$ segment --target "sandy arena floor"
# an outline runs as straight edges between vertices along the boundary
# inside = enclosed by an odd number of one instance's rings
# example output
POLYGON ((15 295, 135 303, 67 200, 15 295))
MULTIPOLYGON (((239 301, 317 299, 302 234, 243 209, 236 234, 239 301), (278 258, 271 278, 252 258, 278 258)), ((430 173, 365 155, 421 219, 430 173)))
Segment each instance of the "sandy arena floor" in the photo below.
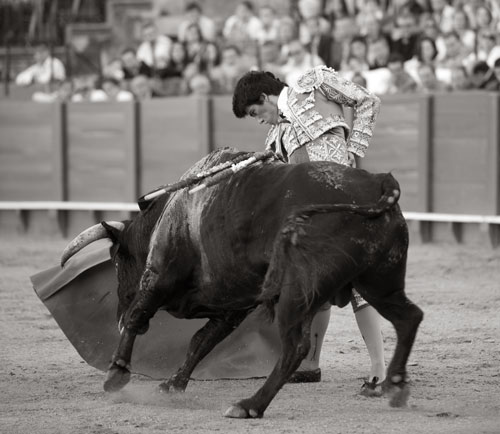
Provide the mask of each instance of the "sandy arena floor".
MULTIPOLYGON (((342 433, 402 433, 413 434, 444 433, 463 434, 500 433, 500 249, 450 245, 417 245, 410 248, 406 293, 426 312, 408 365, 413 385, 408 408, 392 410, 384 398, 365 398, 357 394, 364 376, 368 374, 369 360, 350 308, 332 310, 332 316, 322 355, 323 382, 317 384, 284 386, 261 420, 228 420, 221 415, 230 403, 251 395, 260 385, 262 380, 190 382, 186 393, 164 397, 155 394, 156 383, 135 377, 121 393, 110 396, 102 391, 103 373, 92 368, 82 361, 35 294, 28 279, 30 275, 58 262, 65 240, 33 240, 26 237, 0 238, 0 418, 0 434, 71 434, 90 433, 94 434, 219 433, 342 433)), ((388 359, 394 345, 394 333, 391 325, 385 322, 384 331, 388 359)))

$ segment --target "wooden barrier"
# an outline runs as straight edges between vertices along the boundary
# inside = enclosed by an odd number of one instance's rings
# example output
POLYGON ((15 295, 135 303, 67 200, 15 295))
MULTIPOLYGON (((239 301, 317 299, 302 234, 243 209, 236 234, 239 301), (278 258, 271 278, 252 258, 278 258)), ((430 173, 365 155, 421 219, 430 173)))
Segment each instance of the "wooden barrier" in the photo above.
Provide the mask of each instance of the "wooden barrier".
POLYGON ((173 97, 168 99, 169 104, 165 104, 165 100, 154 100, 146 101, 141 104, 139 125, 140 155, 139 159, 140 175, 140 196, 160 185, 177 181, 184 172, 194 163, 210 152, 209 112, 209 99, 200 97, 186 98, 173 97))
POLYGON ((48 105, 22 101, 1 101, 0 106, 0 200, 64 200, 63 187, 63 107, 59 104, 48 105))
POLYGON ((267 133, 268 127, 262 125, 258 125, 255 120, 246 118, 242 119, 236 119, 232 111, 232 101, 230 97, 224 96, 212 97, 211 106, 211 126, 212 148, 233 147, 243 151, 262 151, 267 133))
POLYGON ((414 211, 428 211, 420 202, 420 197, 422 186, 423 163, 418 156, 424 151, 428 137, 428 130, 426 112, 428 101, 428 97, 421 95, 403 96, 392 96, 389 103, 383 103, 377 122, 375 133, 365 157, 359 160, 359 167, 373 172, 391 172, 399 182, 403 193, 400 202, 403 209, 414 211))
POLYGON ((136 115, 136 103, 99 103, 83 102, 81 103, 68 103, 67 108, 67 144, 66 148, 67 186, 67 199, 73 201, 130 201, 135 200, 138 194, 136 115))
MULTIPOLYGON (((95 103, 45 104, 15 101, 0 101, 0 201, 79 201, 132 203, 139 196, 162 184, 175 182, 185 170, 214 148, 230 146, 246 151, 262 150, 268 128, 250 119, 236 119, 232 113, 231 98, 227 96, 212 97, 176 97, 136 103, 95 103)), ((375 172, 392 172, 401 184, 402 192, 400 203, 404 213, 418 212, 452 216, 462 215, 491 216, 500 215, 500 122, 499 94, 468 92, 437 95, 392 96, 384 98, 374 136, 365 158, 359 161, 360 167, 375 172)), ((412 231, 421 241, 450 240, 461 242, 488 237, 495 246, 500 236, 497 223, 472 222, 450 217, 446 223, 428 218, 412 220, 412 231)), ((88 209, 51 211, 51 224, 40 224, 36 231, 57 232, 54 228, 65 227, 64 233, 71 235, 102 217, 123 217, 123 211, 88 209)), ((34 228, 43 210, 11 210, 0 215, 0 227, 34 228)))
POLYGON ((499 168, 498 151, 499 147, 498 126, 499 119, 498 102, 498 94, 479 93, 442 94, 433 100, 433 133, 431 139, 432 157, 430 163, 430 179, 432 195, 430 210, 439 213, 459 213, 464 212, 480 214, 496 214, 499 210, 498 172, 499 168))

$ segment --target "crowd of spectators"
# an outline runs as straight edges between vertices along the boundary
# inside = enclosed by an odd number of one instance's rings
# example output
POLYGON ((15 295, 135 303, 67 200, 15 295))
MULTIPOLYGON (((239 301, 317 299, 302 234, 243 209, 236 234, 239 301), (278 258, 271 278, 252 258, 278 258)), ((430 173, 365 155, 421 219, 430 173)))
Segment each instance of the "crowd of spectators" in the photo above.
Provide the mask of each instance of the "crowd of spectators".
POLYGON ((96 77, 75 77, 66 80, 63 62, 50 56, 48 47, 42 46, 35 51, 35 64, 17 76, 16 83, 22 85, 52 83, 51 92, 37 92, 32 96, 36 101, 68 100, 115 101, 140 100, 158 97, 194 94, 231 94, 238 79, 248 70, 257 69, 269 71, 290 85, 308 68, 321 64, 331 67, 347 78, 364 85, 371 91, 380 95, 401 93, 450 91, 474 89, 500 91, 500 2, 493 0, 298 0, 298 10, 292 15, 282 17, 268 4, 257 8, 249 1, 238 2, 233 13, 218 26, 217 21, 205 15, 198 3, 188 3, 175 36, 161 34, 153 21, 142 24, 142 40, 138 46, 124 48, 118 58, 108 63, 96 77))

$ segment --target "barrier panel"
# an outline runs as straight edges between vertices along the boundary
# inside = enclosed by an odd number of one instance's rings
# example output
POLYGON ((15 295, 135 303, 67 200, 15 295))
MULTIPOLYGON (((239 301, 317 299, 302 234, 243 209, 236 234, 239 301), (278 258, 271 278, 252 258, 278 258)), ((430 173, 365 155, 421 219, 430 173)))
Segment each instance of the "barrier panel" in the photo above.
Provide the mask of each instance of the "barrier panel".
POLYGON ((211 120, 212 144, 213 148, 230 147, 234 147, 242 151, 262 151, 264 148, 264 144, 269 126, 260 125, 253 119, 246 118, 240 119, 236 118, 232 111, 232 98, 227 96, 214 96, 211 100, 211 120))
POLYGON ((0 101, 0 200, 64 200, 62 185, 63 170, 62 151, 63 112, 61 104, 52 104, 48 105, 22 101, 0 101))
POLYGON ((67 104, 67 153, 66 157, 67 177, 67 199, 73 201, 131 201, 136 199, 138 194, 137 166, 136 103, 100 103, 82 102, 67 104))
POLYGON ((189 98, 172 97, 167 100, 151 100, 142 102, 140 106, 139 125, 140 155, 138 164, 140 171, 139 179, 140 196, 160 185, 177 181, 184 172, 194 163, 210 152, 210 139, 208 111, 209 103, 208 98, 195 97, 189 98))
POLYGON ((427 211, 420 202, 421 187, 421 176, 426 174, 423 169, 420 154, 425 151, 425 143, 427 139, 426 113, 428 98, 422 95, 407 96, 403 95, 400 96, 393 96, 383 101, 375 129, 374 135, 371 141, 365 157, 358 160, 359 167, 374 172, 391 172, 400 184, 402 192, 400 204, 404 210, 413 211, 427 211))
POLYGON ((461 93, 459 94, 446 94, 433 98, 432 121, 430 172, 431 193, 430 210, 434 212, 447 213, 496 214, 500 211, 499 206, 499 145, 498 124, 499 120, 498 101, 498 93, 461 93))

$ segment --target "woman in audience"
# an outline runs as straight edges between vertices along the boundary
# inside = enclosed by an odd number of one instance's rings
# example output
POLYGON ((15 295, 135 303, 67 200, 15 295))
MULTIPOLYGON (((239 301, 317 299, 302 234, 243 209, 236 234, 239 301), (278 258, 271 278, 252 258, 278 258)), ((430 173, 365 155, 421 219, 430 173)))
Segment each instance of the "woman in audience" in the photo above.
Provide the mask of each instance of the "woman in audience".
POLYGON ((487 6, 483 4, 483 5, 479 6, 475 11, 476 32, 489 31, 494 32, 496 29, 496 24, 493 18, 492 12, 487 6))
POLYGON ((226 43, 246 48, 245 46, 256 39, 261 26, 261 22, 255 15, 253 5, 250 1, 242 1, 236 6, 235 13, 225 20, 222 33, 226 43))
POLYGON ((368 49, 365 38, 361 36, 356 36, 351 39, 349 45, 349 49, 346 60, 341 66, 341 71, 344 73, 348 71, 354 72, 357 71, 365 71, 369 69, 367 54, 368 53, 368 49))
POLYGON ((199 27, 197 24, 191 24, 186 29, 184 46, 186 54, 186 64, 192 64, 196 65, 199 71, 202 72, 208 71, 218 63, 219 52, 217 46, 213 43, 206 41, 203 37, 199 27))
POLYGON ((434 68, 438 52, 434 39, 430 37, 421 37, 416 48, 415 54, 410 60, 406 61, 404 65, 405 69, 412 77, 418 84, 419 81, 419 75, 418 70, 421 65, 428 65, 434 68))
POLYGON ((285 16, 280 19, 278 33, 278 41, 277 41, 280 46, 280 63, 284 63, 287 61, 289 52, 289 43, 297 39, 298 39, 298 28, 295 22, 291 16, 285 16))
POLYGON ((453 16, 453 25, 452 30, 458 34, 461 42, 467 49, 469 53, 473 51, 475 47, 476 36, 475 32, 471 28, 468 16, 462 7, 455 10, 453 16))

